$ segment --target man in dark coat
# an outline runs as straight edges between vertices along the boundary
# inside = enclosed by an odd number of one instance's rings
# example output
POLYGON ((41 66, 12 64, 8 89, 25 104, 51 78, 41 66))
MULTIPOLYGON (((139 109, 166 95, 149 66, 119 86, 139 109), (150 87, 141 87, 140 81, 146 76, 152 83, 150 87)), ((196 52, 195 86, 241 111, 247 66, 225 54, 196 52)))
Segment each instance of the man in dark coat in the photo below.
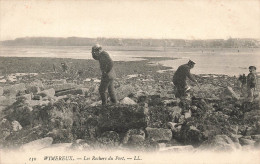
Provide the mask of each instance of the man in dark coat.
POLYGON ((248 97, 248 101, 251 102, 253 101, 254 97, 254 93, 256 89, 257 83, 256 68, 255 66, 250 66, 249 68, 249 72, 250 72, 247 77, 247 83, 248 97))
POLYGON ((191 75, 190 70, 191 69, 194 67, 195 64, 196 63, 190 60, 189 61, 187 64, 182 64, 184 65, 179 66, 175 73, 173 77, 173 84, 175 85, 176 89, 176 91, 175 96, 179 98, 186 96, 186 92, 190 89, 188 86, 186 81, 187 77, 192 81, 196 83, 199 87, 198 83, 195 78, 191 75))
POLYGON ((112 60, 107 52, 103 51, 101 46, 97 44, 92 47, 92 56, 94 59, 99 61, 100 67, 102 73, 101 82, 99 89, 100 97, 101 95, 102 105, 106 105, 107 103, 107 95, 106 91, 108 90, 109 95, 112 103, 117 103, 117 101, 114 90, 114 80, 116 77, 113 67, 113 60, 112 60))

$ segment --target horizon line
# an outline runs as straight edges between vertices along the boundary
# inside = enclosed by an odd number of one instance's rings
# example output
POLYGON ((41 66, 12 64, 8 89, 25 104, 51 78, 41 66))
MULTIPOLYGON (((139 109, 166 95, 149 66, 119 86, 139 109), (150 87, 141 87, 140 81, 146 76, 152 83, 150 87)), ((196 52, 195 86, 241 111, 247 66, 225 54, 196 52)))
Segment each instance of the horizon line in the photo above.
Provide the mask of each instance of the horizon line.
POLYGON ((231 37, 221 38, 215 38, 201 39, 197 38, 199 39, 193 38, 195 39, 176 38, 155 38, 145 37, 141 38, 140 36, 140 38, 132 37, 84 37, 74 36, 62 37, 54 36, 56 37, 48 36, 26 36, 24 37, 19 37, 12 39, 8 39, 2 40, 0 39, 1 43, 3 41, 10 41, 22 38, 60 38, 64 39, 71 38, 80 38, 97 39, 102 39, 100 38, 105 39, 145 39, 162 40, 220 40, 237 39, 249 39, 260 40, 260 38, 241 37, 233 37, 229 36, 231 37))

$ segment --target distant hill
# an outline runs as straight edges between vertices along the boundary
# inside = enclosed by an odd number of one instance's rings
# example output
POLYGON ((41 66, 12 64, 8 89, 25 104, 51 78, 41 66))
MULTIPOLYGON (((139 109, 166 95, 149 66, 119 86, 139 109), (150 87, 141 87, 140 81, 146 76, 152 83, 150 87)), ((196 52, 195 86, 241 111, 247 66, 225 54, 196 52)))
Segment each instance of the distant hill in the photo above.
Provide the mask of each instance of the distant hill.
POLYGON ((90 46, 96 43, 98 43, 104 46, 132 46, 155 47, 179 47, 202 48, 260 48, 260 40, 254 39, 234 38, 230 38, 226 40, 222 39, 198 40, 171 39, 129 39, 107 38, 90 38, 70 37, 66 38, 48 37, 25 37, 23 38, 18 38, 14 40, 10 40, 2 41, 1 44, 7 46, 90 46))

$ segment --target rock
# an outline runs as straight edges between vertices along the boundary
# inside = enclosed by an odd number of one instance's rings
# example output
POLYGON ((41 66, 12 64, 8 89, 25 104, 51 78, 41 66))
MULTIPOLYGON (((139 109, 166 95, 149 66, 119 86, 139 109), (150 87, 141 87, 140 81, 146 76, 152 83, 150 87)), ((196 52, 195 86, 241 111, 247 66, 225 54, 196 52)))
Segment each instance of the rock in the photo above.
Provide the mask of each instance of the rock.
POLYGON ((165 106, 177 106, 179 104, 180 100, 181 99, 174 99, 170 100, 164 100, 163 102, 165 106))
POLYGON ((30 105, 28 106, 33 107, 38 105, 42 106, 40 105, 47 105, 50 101, 36 100, 28 100, 30 101, 25 101, 30 105))
POLYGON ((32 96, 31 94, 27 94, 20 96, 16 97, 16 100, 31 100, 32 96))
POLYGON ((12 124, 13 131, 17 131, 22 129, 22 127, 18 121, 13 121, 12 124))
POLYGON ((249 120, 253 119, 260 120, 260 110, 252 110, 248 112, 245 112, 244 114, 244 118, 245 120, 249 120))
POLYGON ((102 105, 102 101, 98 101, 93 103, 89 106, 95 107, 93 106, 98 106, 102 105))
POLYGON ((30 93, 36 94, 40 92, 41 90, 39 87, 35 86, 28 86, 26 90, 29 94, 30 93))
POLYGON ((33 98, 33 100, 42 100, 42 96, 38 95, 34 95, 33 98))
POLYGON ((211 139, 206 141, 201 144, 201 146, 199 146, 199 149, 206 150, 204 149, 209 149, 215 151, 232 151, 237 149, 235 144, 234 143, 228 136, 224 135, 217 135, 211 139))
POLYGON ((55 90, 53 88, 49 88, 51 89, 44 90, 40 92, 40 95, 43 97, 47 96, 50 97, 54 97, 55 93, 55 90))
POLYGON ((191 111, 189 109, 189 111, 184 113, 185 120, 186 119, 191 117, 191 111))
POLYGON ((4 118, 4 119, 1 120, 0 125, 0 144, 1 146, 4 141, 5 143, 5 138, 9 136, 11 134, 12 128, 12 124, 8 120, 4 118))
POLYGON ((153 128, 147 127, 146 130, 148 137, 149 138, 154 141, 168 141, 172 139, 172 133, 170 129, 157 128, 153 128))
POLYGON ((193 151, 194 149, 192 145, 186 145, 184 146, 175 146, 160 148, 159 151, 162 152, 182 152, 193 151))
POLYGON ((51 137, 44 137, 46 138, 39 139, 28 143, 21 146, 21 150, 28 151, 39 150, 49 146, 52 144, 53 140, 51 137))
POLYGON ((119 146, 119 137, 118 133, 117 133, 113 131, 106 131, 108 132, 104 132, 98 140, 100 142, 106 146, 110 147, 119 146))
POLYGON ((141 135, 134 135, 130 136, 130 137, 127 143, 128 144, 132 144, 143 143, 141 142, 145 141, 145 137, 141 135))
POLYGON ((88 91, 88 89, 86 88, 82 88, 80 89, 73 89, 62 91, 56 93, 55 96, 60 96, 67 95, 72 94, 70 95, 84 94, 86 94, 84 93, 88 91))
POLYGON ((123 132, 127 132, 130 129, 135 129, 144 128, 147 126, 147 122, 146 117, 144 113, 144 107, 138 106, 123 105, 117 104, 119 105, 105 106, 101 106, 91 107, 95 110, 99 110, 98 124, 98 128, 102 131, 100 132, 110 131, 114 131, 119 133, 123 132))
POLYGON ((2 96, 4 92, 3 87, 0 87, 0 96, 2 96))
POLYGON ((240 98, 238 94, 235 93, 231 87, 227 87, 225 91, 224 90, 224 94, 225 94, 232 97, 233 98, 237 100, 239 100, 239 98, 240 98))
POLYGON ((124 99, 120 101, 121 104, 130 105, 136 105, 137 103, 135 101, 128 97, 125 97, 124 99))
POLYGON ((234 126, 230 126, 230 129, 231 133, 236 134, 234 135, 238 134, 238 126, 236 125, 234 126))
POLYGON ((71 149, 76 150, 85 150, 90 148, 90 146, 87 142, 86 144, 86 141, 81 139, 76 139, 78 140, 74 141, 70 147, 71 149))
POLYGON ((137 129, 131 129, 129 130, 128 130, 122 142, 124 144, 131 143, 129 144, 133 143, 136 143, 141 142, 145 140, 145 134, 143 130, 137 129))
POLYGON ((27 89, 26 88, 24 83, 20 83, 18 84, 7 86, 4 88, 4 92, 5 94, 6 92, 7 96, 12 97, 16 97, 16 94, 19 92, 23 92, 27 89))
POLYGON ((181 116, 182 110, 183 109, 178 106, 175 106, 171 108, 168 108, 169 112, 170 111, 172 119, 172 122, 177 122, 181 116))
POLYGON ((153 95, 152 95, 148 98, 150 98, 148 104, 150 106, 163 106, 163 102, 160 96, 160 95, 155 94, 153 95))
POLYGON ((260 140, 260 134, 256 135, 252 135, 251 138, 255 141, 256 141, 260 140))
POLYGON ((63 84, 59 84, 45 85, 44 86, 45 89, 51 89, 52 88, 57 92, 66 90, 78 88, 79 86, 74 83, 67 83, 63 84))
POLYGON ((181 115, 178 120, 177 122, 180 124, 183 124, 185 121, 185 116, 183 115, 181 115))
POLYGON ((139 103, 143 103, 147 102, 148 98, 148 96, 144 95, 140 95, 142 96, 138 96, 138 98, 137 102, 139 103))
MULTIPOLYGON (((37 80, 34 81, 30 83, 27 87, 27 89, 31 87, 37 87, 34 89, 40 88, 44 88, 44 86, 42 82, 42 81, 37 79, 37 80)), ((33 93, 34 93, 34 92, 33 91, 33 93)))
POLYGON ((119 101, 120 100, 124 98, 127 97, 132 94, 135 93, 135 88, 133 86, 129 85, 123 85, 118 88, 116 88, 116 95, 119 101))
POLYGON ((9 106, 13 104, 16 100, 15 98, 10 97, 0 96, 0 102, 1 106, 9 106))
POLYGON ((166 143, 158 143, 159 149, 159 151, 162 149, 166 148, 167 144, 166 146, 166 143))
POLYGON ((243 138, 239 138, 239 141, 242 146, 247 145, 253 146, 255 142, 255 141, 248 139, 243 138))
POLYGON ((177 124, 178 123, 168 122, 167 124, 167 128, 168 127, 174 132, 178 131, 177 130, 176 126, 177 124))

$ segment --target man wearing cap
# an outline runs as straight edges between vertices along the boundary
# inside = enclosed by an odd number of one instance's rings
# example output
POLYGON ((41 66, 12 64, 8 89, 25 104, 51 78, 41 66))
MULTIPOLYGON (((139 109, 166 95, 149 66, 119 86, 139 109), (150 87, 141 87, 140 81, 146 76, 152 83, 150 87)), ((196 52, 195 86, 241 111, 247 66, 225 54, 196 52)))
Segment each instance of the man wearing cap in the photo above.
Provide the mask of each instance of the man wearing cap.
POLYGON ((254 98, 254 94, 257 84, 256 69, 256 67, 254 66, 250 66, 249 68, 249 72, 250 72, 247 77, 247 83, 248 97, 248 101, 251 102, 252 102, 254 98))
POLYGON ((94 59, 99 61, 100 67, 102 73, 101 82, 99 89, 100 97, 101 95, 102 105, 106 105, 107 103, 107 95, 106 91, 108 90, 109 95, 112 103, 117 103, 117 101, 114 90, 114 80, 116 75, 115 74, 113 67, 113 61, 110 57, 108 53, 102 50, 102 47, 98 44, 97 44, 92 47, 92 56, 94 59))
POLYGON ((186 96, 186 92, 190 89, 187 84, 186 81, 187 77, 192 81, 196 83, 198 86, 198 83, 195 78, 191 75, 190 70, 191 69, 194 67, 195 64, 196 63, 190 60, 189 61, 187 64, 182 64, 184 65, 179 66, 175 73, 173 77, 173 84, 175 85, 176 89, 176 91, 175 96, 179 98, 186 96))

